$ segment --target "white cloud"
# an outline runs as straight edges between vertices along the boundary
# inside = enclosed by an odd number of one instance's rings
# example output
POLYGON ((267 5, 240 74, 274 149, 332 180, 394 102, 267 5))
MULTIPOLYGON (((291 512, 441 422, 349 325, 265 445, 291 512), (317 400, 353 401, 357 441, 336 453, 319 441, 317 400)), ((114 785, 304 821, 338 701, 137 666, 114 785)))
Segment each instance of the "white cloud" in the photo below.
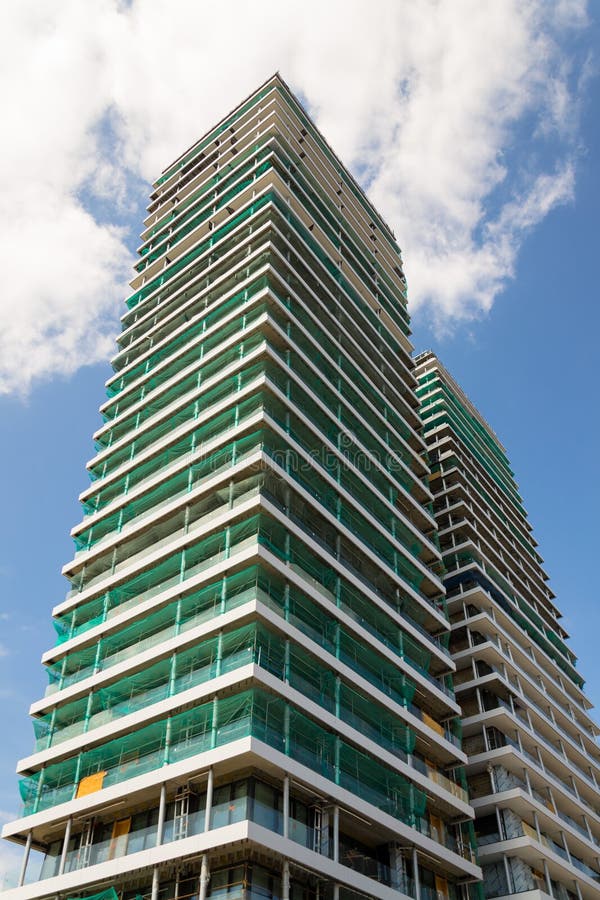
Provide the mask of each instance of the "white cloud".
POLYGON ((4 10, 0 50, 0 82, 4 83, 0 218, 3 288, 0 300, 0 393, 26 392, 36 380, 109 356, 131 263, 123 221, 139 201, 139 178, 149 181, 216 120, 276 69, 307 98, 320 126, 341 157, 363 175, 371 196, 394 228, 404 251, 412 304, 429 304, 439 323, 470 317, 488 309, 513 271, 524 234, 574 193, 573 147, 577 139, 577 111, 572 87, 585 65, 561 50, 566 32, 586 27, 585 0, 503 0, 380 0, 376 5, 357 0, 251 3, 232 0, 226 21, 218 6, 192 0, 98 0, 93 5, 70 0, 48 5, 35 0, 16 0, 4 10))

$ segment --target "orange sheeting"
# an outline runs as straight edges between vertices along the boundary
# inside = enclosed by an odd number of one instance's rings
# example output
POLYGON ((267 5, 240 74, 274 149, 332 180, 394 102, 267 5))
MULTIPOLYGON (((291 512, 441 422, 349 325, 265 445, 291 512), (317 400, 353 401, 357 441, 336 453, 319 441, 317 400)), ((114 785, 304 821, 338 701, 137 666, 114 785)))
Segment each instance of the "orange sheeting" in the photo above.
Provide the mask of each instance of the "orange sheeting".
POLYGON ((431 717, 423 711, 422 716, 423 722, 431 728, 437 733, 442 736, 444 735, 444 730, 442 726, 431 717))
POLYGON ((77 789, 76 798, 85 796, 101 789, 103 785, 103 780, 106 774, 106 771, 102 771, 85 777, 80 781, 77 789))

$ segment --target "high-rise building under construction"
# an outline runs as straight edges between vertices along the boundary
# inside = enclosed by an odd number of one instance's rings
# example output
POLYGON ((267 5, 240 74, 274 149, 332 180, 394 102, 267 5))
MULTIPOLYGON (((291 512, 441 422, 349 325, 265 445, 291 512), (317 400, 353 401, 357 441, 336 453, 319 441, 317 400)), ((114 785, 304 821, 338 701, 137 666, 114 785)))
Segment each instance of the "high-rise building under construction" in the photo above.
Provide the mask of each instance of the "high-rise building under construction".
POLYGON ((498 438, 436 356, 427 351, 416 358, 425 439, 428 444, 435 512, 444 564, 448 608, 452 629, 450 647, 457 668, 454 681, 463 716, 463 749, 468 753, 468 786, 475 813, 478 856, 483 872, 485 897, 492 898, 515 894, 569 900, 593 900, 600 897, 600 752, 596 739, 599 730, 589 716, 589 704, 557 610, 504 448, 498 438))
POLYGON ((4 835, 24 846, 20 883, 6 898, 141 897, 151 900, 192 897, 373 898, 460 898, 480 876, 473 849, 472 811, 465 791, 458 705, 453 692, 448 622, 411 352, 402 262, 395 238, 279 77, 274 76, 169 167, 155 183, 102 417, 80 524, 73 529, 76 556, 64 569, 72 590, 54 610, 58 641, 43 657, 49 676, 47 695, 33 704, 36 751, 20 762, 23 815, 5 827, 4 835))
POLYGON ((102 416, 80 523, 73 530, 75 557, 64 569, 72 590, 53 611, 58 641, 43 657, 50 680, 45 697, 32 704, 36 751, 19 763, 23 814, 4 828, 4 836, 22 846, 21 874, 5 900, 359 900, 479 900, 527 893, 523 900, 591 900, 600 894, 600 800, 596 732, 504 451, 483 419, 432 353, 413 359, 401 256, 393 235, 279 76, 275 75, 178 159, 155 182, 102 416))

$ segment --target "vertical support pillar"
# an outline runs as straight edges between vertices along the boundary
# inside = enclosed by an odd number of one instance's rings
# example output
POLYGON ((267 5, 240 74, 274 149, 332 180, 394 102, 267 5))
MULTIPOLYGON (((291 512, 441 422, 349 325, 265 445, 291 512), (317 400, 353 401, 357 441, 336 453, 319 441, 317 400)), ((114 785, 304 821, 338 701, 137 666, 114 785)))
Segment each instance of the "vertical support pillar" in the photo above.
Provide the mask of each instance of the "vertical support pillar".
POLYGON ((289 862, 286 858, 283 862, 282 871, 282 900, 289 900, 290 894, 290 881, 289 862))
POLYGON ((216 747, 217 732, 218 714, 218 699, 217 695, 215 695, 212 702, 211 721, 211 738, 210 745, 212 749, 216 747))
POLYGON ((537 836, 537 840, 541 845, 543 842, 539 824, 539 820, 536 812, 534 810, 533 814, 534 824, 537 836))
MULTIPOLYGON (((177 650, 171 655, 170 668, 169 678, 168 695, 169 697, 173 696, 176 691, 175 687, 177 675, 177 650)), ((176 634, 177 632, 177 622, 175 625, 176 634)))
POLYGON ((285 755, 290 756, 290 706, 286 701, 284 709, 284 751, 285 755))
POLYGON ((204 826, 204 832, 208 831, 210 828, 210 823, 212 808, 214 784, 214 771, 212 766, 208 771, 206 802, 204 826))
POLYGON ((290 587, 287 581, 284 590, 284 620, 288 623, 290 616, 290 587))
POLYGON ((554 895, 552 887, 551 879, 546 859, 543 859, 543 867, 546 884, 547 892, 552 898, 554 895))
POLYGON ((68 845, 70 840, 72 825, 72 817, 69 817, 67 821, 60 862, 59 866, 58 875, 62 875, 64 873, 68 849, 68 845))
POLYGON ((161 786, 159 803, 159 807, 157 828, 156 845, 158 846, 162 844, 163 840, 166 809, 166 785, 164 782, 161 786))
POLYGON ((151 896, 151 900, 158 900, 159 892, 159 867, 155 866, 153 869, 152 879, 151 896))
POLYGON ((565 832, 561 830, 560 833, 562 843, 568 859, 572 865, 571 857, 571 853, 570 852, 568 843, 565 832))
POLYGON ((291 654, 290 640, 286 639, 284 647, 284 664, 283 679, 286 684, 289 684, 290 678, 290 652, 291 654))
POLYGON ((413 871, 414 891, 415 900, 420 900, 421 897, 420 882, 418 864, 418 857, 417 850, 416 846, 413 846, 412 853, 412 867, 413 871))
MULTIPOLYGON (((83 731, 84 733, 88 731, 90 717, 91 719, 94 696, 93 691, 90 691, 87 696, 85 714, 84 712, 83 731)), ((56 712, 56 706, 53 711, 52 730, 54 725, 54 716, 56 712)))
POLYGON ((208 886, 210 879, 210 873, 208 863, 208 855, 204 853, 202 857, 200 879, 199 900, 206 900, 208 886))
POLYGON ((217 642, 215 668, 215 677, 220 677, 222 669, 223 649, 223 631, 219 630, 217 637, 217 642))
POLYGON ((171 716, 169 716, 166 721, 165 730, 165 743, 163 753, 163 760, 162 764, 165 765, 169 763, 169 757, 171 738, 172 723, 171 716))
POLYGON ((515 888, 512 877, 512 874, 507 856, 504 853, 503 860, 507 885, 507 893, 515 893, 515 888))
POLYGON ((285 774, 283 781, 283 837, 288 839, 289 835, 290 800, 289 788, 290 782, 289 775, 285 774))
POLYGON ((336 804, 333 808, 333 861, 337 863, 339 862, 339 808, 336 804))
POLYGON ((27 867, 31 848, 32 838, 32 831, 30 830, 27 836, 24 852, 18 883, 18 887, 22 887, 25 881, 27 867))
POLYGON ((496 815, 498 830, 499 838, 501 841, 506 839, 506 834, 500 808, 499 806, 496 806, 496 815))

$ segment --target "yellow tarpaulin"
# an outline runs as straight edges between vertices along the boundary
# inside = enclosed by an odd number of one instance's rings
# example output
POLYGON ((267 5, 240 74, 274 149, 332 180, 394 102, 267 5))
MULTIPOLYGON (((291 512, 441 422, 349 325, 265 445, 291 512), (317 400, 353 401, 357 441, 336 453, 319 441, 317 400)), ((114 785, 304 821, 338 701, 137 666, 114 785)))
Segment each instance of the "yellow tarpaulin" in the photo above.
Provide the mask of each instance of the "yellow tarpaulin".
POLYGON ((103 785, 103 780, 106 774, 105 770, 85 777, 80 781, 77 789, 76 798, 79 798, 85 796, 101 789, 103 785))

